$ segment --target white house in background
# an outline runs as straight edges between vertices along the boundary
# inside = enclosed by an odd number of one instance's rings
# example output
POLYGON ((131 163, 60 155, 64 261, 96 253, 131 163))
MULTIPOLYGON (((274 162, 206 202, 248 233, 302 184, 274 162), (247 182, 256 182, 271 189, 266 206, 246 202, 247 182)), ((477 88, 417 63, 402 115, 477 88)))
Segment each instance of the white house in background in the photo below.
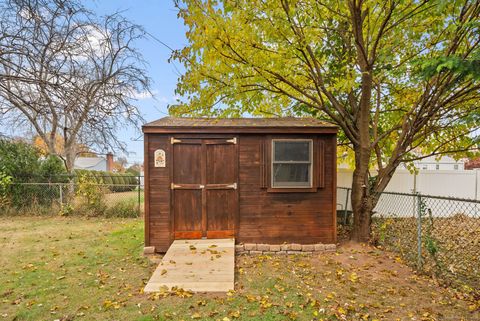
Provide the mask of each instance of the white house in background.
POLYGON ((416 168, 420 170, 464 170, 464 166, 465 160, 456 160, 449 156, 444 156, 437 160, 434 155, 429 157, 425 158, 414 162, 416 168))
POLYGON ((109 153, 104 157, 77 157, 74 162, 74 169, 94 170, 99 171, 112 171, 113 167, 113 154, 109 153))

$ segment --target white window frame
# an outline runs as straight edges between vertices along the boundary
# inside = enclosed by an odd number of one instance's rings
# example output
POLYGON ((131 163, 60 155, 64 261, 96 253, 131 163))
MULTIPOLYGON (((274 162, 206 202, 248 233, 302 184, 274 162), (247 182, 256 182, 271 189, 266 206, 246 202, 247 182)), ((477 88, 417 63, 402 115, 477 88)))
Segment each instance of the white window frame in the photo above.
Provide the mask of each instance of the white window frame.
POLYGON ((289 189, 293 188, 298 189, 313 188, 313 139, 271 139, 271 156, 270 163, 271 171, 270 169, 271 183, 271 188, 280 189, 289 189), (274 179, 274 164, 281 164, 309 164, 309 184, 304 186, 286 185, 280 184, 282 185, 275 184, 274 179), (309 142, 309 161, 275 161, 275 142, 309 142))

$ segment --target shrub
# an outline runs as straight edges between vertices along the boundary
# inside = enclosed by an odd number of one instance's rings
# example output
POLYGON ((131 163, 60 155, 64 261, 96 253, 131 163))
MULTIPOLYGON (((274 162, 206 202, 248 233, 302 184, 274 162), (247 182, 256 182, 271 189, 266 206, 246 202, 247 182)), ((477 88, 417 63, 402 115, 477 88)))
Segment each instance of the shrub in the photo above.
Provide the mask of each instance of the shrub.
POLYGON ((129 190, 132 191, 136 189, 139 183, 139 181, 137 177, 133 176, 129 176, 128 179, 129 177, 129 181, 130 187, 129 185, 129 190))
POLYGON ((127 186, 126 185, 127 183, 125 177, 121 174, 116 174, 118 175, 119 187, 119 191, 123 192, 126 191, 127 186))
POLYGON ((11 176, 6 174, 4 168, 3 168, 1 169, 0 170, 0 210, 2 210, 6 208, 6 207, 10 205, 10 199, 8 193, 9 193, 9 189, 11 185, 12 181, 12 177, 11 176))
POLYGON ((104 191, 102 186, 98 185, 92 175, 85 174, 78 177, 77 194, 81 200, 77 209, 77 213, 89 216, 99 216, 104 215, 107 208, 104 198, 104 191))
POLYGON ((86 175, 88 172, 87 170, 81 169, 75 169, 74 172, 75 176, 74 177, 74 182, 77 183, 78 183, 79 179, 82 175, 86 175))
POLYGON ((64 165, 60 158, 56 156, 42 157, 38 149, 31 145, 25 142, 0 139, 0 167, 5 175, 12 176, 12 182, 11 186, 8 190, 8 198, 10 205, 15 208, 22 208, 23 212, 28 207, 40 205, 52 205, 59 197, 59 188, 55 185, 24 185, 20 183, 46 183, 50 181, 52 177, 62 177, 66 179, 64 175, 65 171, 64 165))
POLYGON ((72 205, 70 204, 62 204, 59 212, 57 213, 61 216, 68 216, 74 213, 74 209, 72 205))
POLYGON ((94 171, 86 170, 80 169, 82 170, 75 170, 76 175, 75 182, 78 183, 78 178, 83 175, 87 175, 93 177, 97 184, 103 185, 113 192, 119 192, 132 191, 136 189, 138 185, 138 178, 134 176, 130 173, 114 173, 102 171, 94 171))
POLYGON ((125 190, 128 191, 132 191, 135 187, 136 186, 132 186, 135 184, 134 179, 134 177, 129 174, 125 174, 124 176, 125 184, 125 190))
POLYGON ((0 166, 6 174, 16 178, 16 182, 26 182, 33 178, 37 178, 34 176, 39 176, 40 164, 40 152, 33 146, 24 142, 0 139, 0 166))
POLYGON ((108 174, 108 175, 103 176, 103 180, 105 185, 107 185, 106 187, 110 190, 112 190, 112 187, 114 184, 113 180, 111 175, 108 174))
POLYGON ((138 165, 129 167, 126 171, 126 174, 128 174, 132 176, 138 176, 140 175, 140 171, 138 165))
POLYGON ((97 184, 99 184, 103 185, 104 183, 103 177, 103 173, 100 171, 92 171, 92 174, 97 184))
POLYGON ((131 218, 134 218, 139 216, 138 205, 135 200, 132 199, 121 201, 106 210, 105 216, 108 217, 131 218))
POLYGON ((54 155, 50 155, 45 158, 40 160, 39 172, 40 176, 54 182, 60 183, 64 183, 68 181, 68 177, 67 177, 65 168, 64 163, 58 156, 54 155))
POLYGON ((119 177, 118 174, 114 173, 112 176, 113 186, 109 189, 113 192, 121 192, 121 185, 120 187, 121 182, 119 177))

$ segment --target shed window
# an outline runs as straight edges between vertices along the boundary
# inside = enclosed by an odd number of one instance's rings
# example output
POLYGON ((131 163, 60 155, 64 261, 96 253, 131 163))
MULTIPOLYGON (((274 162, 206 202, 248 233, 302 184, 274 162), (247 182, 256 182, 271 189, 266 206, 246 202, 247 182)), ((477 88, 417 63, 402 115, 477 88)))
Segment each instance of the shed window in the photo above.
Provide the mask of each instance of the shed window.
POLYGON ((272 142, 272 188, 307 188, 312 187, 312 140, 302 140, 298 139, 294 140, 280 139, 274 139, 272 142))

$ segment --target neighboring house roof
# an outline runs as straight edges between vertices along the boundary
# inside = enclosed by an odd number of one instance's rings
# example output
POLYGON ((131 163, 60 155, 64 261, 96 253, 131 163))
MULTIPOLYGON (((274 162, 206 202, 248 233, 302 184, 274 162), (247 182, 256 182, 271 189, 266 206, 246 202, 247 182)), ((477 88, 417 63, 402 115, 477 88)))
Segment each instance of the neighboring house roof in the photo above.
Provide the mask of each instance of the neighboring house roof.
POLYGON ((74 162, 74 168, 79 169, 101 170, 106 170, 107 164, 105 159, 104 158, 96 157, 77 157, 74 162))
POLYGON ((288 128, 299 132, 326 132, 335 133, 337 130, 337 126, 312 118, 295 118, 291 117, 277 118, 187 118, 165 117, 158 120, 145 124, 142 128, 144 132, 161 132, 178 130, 188 132, 212 131, 225 132, 260 132, 263 130, 271 131, 276 129, 280 131, 285 130, 288 128))
POLYGON ((480 157, 477 158, 468 160, 465 164, 465 169, 469 170, 473 169, 480 168, 480 157))

